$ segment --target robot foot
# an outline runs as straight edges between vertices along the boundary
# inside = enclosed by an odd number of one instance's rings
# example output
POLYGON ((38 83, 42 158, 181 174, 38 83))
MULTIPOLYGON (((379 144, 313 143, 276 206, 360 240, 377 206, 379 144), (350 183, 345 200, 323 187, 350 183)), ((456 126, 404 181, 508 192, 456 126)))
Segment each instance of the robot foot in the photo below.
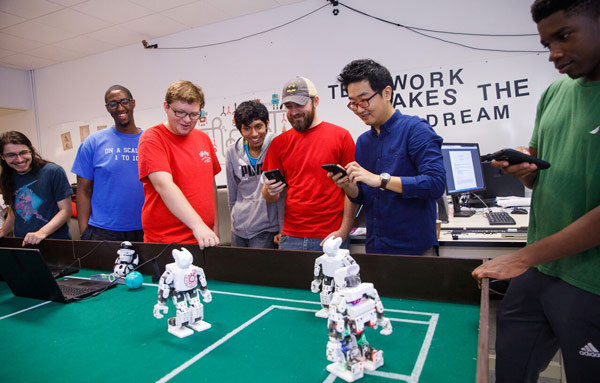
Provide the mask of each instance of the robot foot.
POLYGON ((211 324, 208 323, 204 321, 201 320, 194 323, 189 323, 187 326, 194 330, 198 332, 201 332, 211 328, 211 324))
POLYGON ((168 325, 168 332, 180 338, 183 338, 191 335, 195 332, 194 331, 190 329, 183 326, 179 327, 174 325, 168 325))
POLYGON ((338 363, 334 363, 327 365, 327 371, 336 376, 348 382, 353 382, 358 379, 362 378, 364 374, 364 368, 362 362, 350 364, 349 369, 348 369, 345 364, 338 363))
POLYGON ((371 357, 369 358, 370 357, 365 358, 364 364, 364 368, 371 371, 375 370, 380 367, 384 364, 383 351, 381 350, 372 350, 371 357))
POLYGON ((327 308, 322 308, 322 309, 316 312, 315 315, 316 317, 323 318, 328 318, 329 314, 329 309, 327 308))

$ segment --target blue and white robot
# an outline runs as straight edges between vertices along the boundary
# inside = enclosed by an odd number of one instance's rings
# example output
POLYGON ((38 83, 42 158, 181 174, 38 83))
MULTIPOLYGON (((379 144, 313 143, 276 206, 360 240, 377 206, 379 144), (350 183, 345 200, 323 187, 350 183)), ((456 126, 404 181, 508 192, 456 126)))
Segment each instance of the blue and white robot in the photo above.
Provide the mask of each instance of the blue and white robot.
POLYGON ((329 337, 326 352, 327 359, 332 362, 327 366, 327 370, 334 375, 348 382, 352 382, 363 377, 364 369, 375 370, 384 364, 383 350, 371 348, 364 333, 367 327, 377 328, 382 326, 381 334, 389 336, 392 332, 392 327, 389 319, 384 316, 384 308, 377 292, 372 283, 361 283, 358 263, 337 270, 334 277, 336 289, 330 304, 328 321, 329 337))
POLYGON ((335 288, 334 277, 334 273, 339 269, 356 263, 354 259, 349 255, 349 250, 340 248, 342 241, 341 237, 330 237, 323 245, 324 254, 317 258, 314 265, 314 279, 311 284, 311 290, 314 294, 320 291, 320 298, 322 309, 316 312, 315 316, 323 318, 328 318, 329 307, 335 288))
POLYGON ((186 337, 193 334, 193 330, 200 332, 208 329, 212 326, 203 320, 204 315, 203 306, 199 299, 198 288, 205 303, 209 303, 213 298, 207 287, 207 283, 203 269, 192 264, 193 256, 187 249, 183 248, 181 250, 175 249, 171 252, 176 262, 167 264, 165 270, 160 279, 158 289, 158 302, 154 305, 153 314, 158 320, 168 312, 167 299, 171 297, 176 309, 176 316, 168 319, 168 332, 180 338, 186 337))

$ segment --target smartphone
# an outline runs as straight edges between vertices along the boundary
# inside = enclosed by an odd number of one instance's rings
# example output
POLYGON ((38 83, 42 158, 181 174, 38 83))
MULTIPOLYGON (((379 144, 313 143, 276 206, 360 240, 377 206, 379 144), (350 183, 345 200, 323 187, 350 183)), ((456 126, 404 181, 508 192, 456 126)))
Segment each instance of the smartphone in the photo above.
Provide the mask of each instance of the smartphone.
POLYGON ((547 162, 532 156, 513 149, 504 149, 481 157, 481 162, 491 162, 491 160, 503 161, 507 161, 511 165, 517 164, 525 162, 532 163, 536 164, 539 170, 543 170, 550 167, 550 163, 547 162))
POLYGON ((336 164, 325 164, 320 166, 327 171, 332 173, 335 175, 341 173, 343 177, 348 175, 344 168, 336 164))
POLYGON ((274 180, 283 182, 284 185, 285 183, 285 186, 289 186, 288 185, 283 175, 279 169, 272 169, 274 170, 266 171, 264 173, 265 177, 269 180, 274 180))

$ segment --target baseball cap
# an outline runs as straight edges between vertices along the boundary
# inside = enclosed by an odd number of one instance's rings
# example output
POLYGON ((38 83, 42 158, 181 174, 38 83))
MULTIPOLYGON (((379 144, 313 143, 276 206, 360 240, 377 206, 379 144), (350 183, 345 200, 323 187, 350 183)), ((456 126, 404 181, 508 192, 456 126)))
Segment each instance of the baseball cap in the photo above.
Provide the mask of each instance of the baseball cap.
POLYGON ((315 87, 312 81, 304 77, 297 77, 287 82, 284 86, 282 92, 281 109, 285 103, 289 102, 293 102, 300 105, 306 105, 311 97, 317 96, 317 92, 315 87))

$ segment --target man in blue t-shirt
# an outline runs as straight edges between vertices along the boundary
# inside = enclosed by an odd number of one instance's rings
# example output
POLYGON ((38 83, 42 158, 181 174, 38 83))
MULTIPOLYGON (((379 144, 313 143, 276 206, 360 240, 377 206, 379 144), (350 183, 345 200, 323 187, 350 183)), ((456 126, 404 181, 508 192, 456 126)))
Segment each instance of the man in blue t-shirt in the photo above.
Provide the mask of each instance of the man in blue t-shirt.
POLYGON ((114 120, 114 126, 97 132, 89 136, 80 146, 71 171, 77 175, 77 214, 82 240, 105 240, 143 242, 143 234, 141 222, 141 211, 144 200, 143 186, 138 177, 138 142, 143 130, 136 127, 133 115, 135 102, 130 91, 121 85, 113 85, 105 92, 105 104, 107 110, 114 120))

